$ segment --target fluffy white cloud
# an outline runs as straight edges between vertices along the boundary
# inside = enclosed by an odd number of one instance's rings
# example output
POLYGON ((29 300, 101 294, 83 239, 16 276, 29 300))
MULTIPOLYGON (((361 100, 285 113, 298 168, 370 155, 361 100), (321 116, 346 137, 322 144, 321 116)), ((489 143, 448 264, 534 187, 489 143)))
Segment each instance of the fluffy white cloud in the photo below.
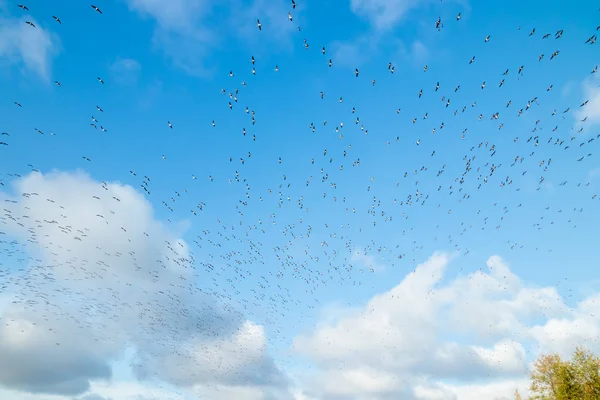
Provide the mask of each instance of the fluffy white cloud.
MULTIPOLYGON (((0 368, 0 385, 25 392, 74 396, 88 392, 93 386, 111 379, 113 362, 121 359, 128 348, 136 349, 132 364, 134 376, 146 382, 164 382, 190 391, 218 387, 228 390, 248 390, 264 394, 275 390, 283 399, 287 391, 287 379, 267 355, 264 330, 198 288, 195 283, 197 277, 187 244, 154 217, 151 205, 141 194, 129 186, 116 183, 101 184, 82 173, 33 173, 14 182, 14 193, 0 193, 4 210, 0 220, 5 236, 27 244, 28 265, 18 266, 16 259, 6 273, 13 278, 7 286, 12 301, 0 308, 0 360, 12 368, 0 368)), ((122 398, 109 391, 92 392, 114 400, 122 398)), ((19 246, 6 240, 5 246, 19 246)))
POLYGON ((499 400, 514 400, 514 394, 515 390, 519 391, 523 398, 527 398, 525 394, 529 385, 528 379, 519 379, 517 380, 508 380, 483 384, 446 385, 442 383, 426 385, 416 385, 413 390, 415 400, 478 400, 482 399, 499 400))
POLYGON ((487 263, 487 271, 458 277, 446 283, 440 283, 451 258, 445 254, 435 254, 390 291, 375 296, 362 308, 344 313, 343 317, 320 324, 315 331, 295 337, 294 348, 296 352, 309 358, 317 367, 316 373, 302 376, 307 388, 306 394, 321 399, 353 399, 378 400, 398 398, 432 399, 510 398, 516 388, 524 389, 529 359, 540 351, 557 351, 564 354, 569 353, 579 343, 600 349, 600 319, 593 316, 600 314, 600 294, 589 298, 570 309, 554 288, 530 287, 520 280, 498 256, 491 257, 487 263))
POLYGON ((26 70, 34 73, 46 80, 49 78, 52 58, 59 52, 60 46, 58 37, 42 26, 31 15, 27 15, 20 18, 0 17, 0 62, 4 62, 8 65, 16 65, 26 70), (36 25, 35 29, 24 22, 29 21, 36 25))
POLYGON ((557 352, 563 356, 568 356, 571 350, 579 344, 588 343, 589 346, 597 349, 600 348, 600 292, 590 296, 580 303, 567 315, 561 318, 554 318, 550 319, 544 324, 531 327, 529 333, 543 348, 553 352, 557 352))

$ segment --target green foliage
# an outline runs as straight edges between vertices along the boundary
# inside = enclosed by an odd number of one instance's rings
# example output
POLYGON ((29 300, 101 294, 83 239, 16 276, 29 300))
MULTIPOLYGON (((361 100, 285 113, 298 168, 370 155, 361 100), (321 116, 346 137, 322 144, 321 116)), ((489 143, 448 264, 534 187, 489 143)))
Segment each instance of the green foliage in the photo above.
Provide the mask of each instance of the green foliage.
MULTIPOLYGON (((530 377, 531 382, 530 386, 531 400, 600 400, 600 358, 587 350, 582 348, 577 348, 571 360, 563 360, 556 354, 542 355, 535 361, 530 377)), ((515 400, 521 400, 520 394, 515 391, 515 400)))

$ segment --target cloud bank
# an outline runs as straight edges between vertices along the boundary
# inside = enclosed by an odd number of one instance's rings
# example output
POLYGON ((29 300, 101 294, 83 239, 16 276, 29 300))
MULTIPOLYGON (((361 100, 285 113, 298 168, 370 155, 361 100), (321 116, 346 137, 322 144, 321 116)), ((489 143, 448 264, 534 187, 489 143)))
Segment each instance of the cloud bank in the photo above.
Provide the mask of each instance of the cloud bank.
POLYGON ((2 271, 7 286, 0 302, 0 361, 11 368, 0 368, 2 395, 8 399, 86 399, 91 395, 113 400, 162 398, 189 399, 191 395, 216 399, 239 398, 258 399, 332 399, 385 400, 397 398, 431 400, 492 398, 509 399, 516 388, 524 389, 530 360, 542 351, 555 351, 566 355, 578 344, 600 349, 600 294, 596 293, 570 308, 554 287, 535 287, 521 280, 498 255, 489 258, 485 269, 465 276, 447 277, 449 264, 461 262, 444 253, 436 253, 388 291, 375 295, 359 309, 342 309, 294 339, 292 349, 298 362, 283 372, 268 354, 268 339, 264 329, 195 284, 194 256, 180 236, 155 219, 150 203, 132 187, 116 183, 101 183, 80 172, 33 173, 14 182, 12 192, 0 194, 4 209, 2 217, 3 245, 12 252, 2 271), (115 362, 123 361, 129 351, 130 380, 115 375, 115 362))

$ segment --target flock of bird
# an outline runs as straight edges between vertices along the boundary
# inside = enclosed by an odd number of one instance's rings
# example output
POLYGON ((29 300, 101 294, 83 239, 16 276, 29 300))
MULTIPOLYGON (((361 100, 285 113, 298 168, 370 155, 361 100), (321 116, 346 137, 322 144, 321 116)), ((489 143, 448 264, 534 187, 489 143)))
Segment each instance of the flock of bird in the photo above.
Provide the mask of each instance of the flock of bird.
MULTIPOLYGON (((484 95, 492 86, 518 85, 532 78, 525 73, 531 63, 552 62, 568 51, 558 49, 568 32, 559 27, 553 32, 524 31, 525 40, 551 42, 557 50, 532 56, 517 65, 490 72, 486 81, 455 84, 434 79, 435 85, 402 96, 392 112, 406 133, 389 126, 384 131, 356 106, 346 104, 343 93, 332 97, 344 110, 346 121, 332 124, 309 116, 303 126, 311 151, 300 164, 290 165, 283 155, 264 162, 280 175, 273 182, 245 171, 256 158, 262 139, 255 126, 268 127, 268 118, 252 107, 239 105, 253 83, 244 81, 236 88, 215 93, 240 128, 234 134, 248 146, 242 155, 223 154, 223 168, 189 174, 188 187, 169 187, 171 179, 139 171, 133 164, 123 172, 153 205, 166 212, 166 224, 192 216, 192 226, 199 230, 186 247, 182 242, 166 241, 163 257, 155 260, 139 252, 139 240, 153 241, 152 232, 143 231, 140 239, 138 230, 124 225, 126 209, 115 186, 104 181, 89 199, 91 207, 66 206, 69 197, 53 198, 38 189, 6 198, 0 218, 3 250, 0 266, 0 291, 17 288, 22 306, 54 314, 55 322, 65 318, 48 309, 53 293, 44 293, 45 302, 27 303, 44 291, 26 284, 32 275, 48 276, 61 269, 72 279, 99 282, 116 273, 111 265, 128 265, 151 276, 149 285, 159 285, 174 264, 187 273, 166 282, 183 281, 177 290, 161 293, 172 306, 207 293, 247 315, 260 314, 277 338, 280 325, 297 323, 290 306, 316 308, 318 295, 329 286, 359 286, 382 265, 409 271, 425 256, 426 242, 467 254, 472 250, 471 239, 485 231, 492 239, 503 226, 520 223, 526 215, 533 223, 532 230, 576 229, 578 221, 595 211, 579 206, 578 197, 599 201, 598 195, 589 191, 591 183, 586 171, 598 165, 595 152, 600 136, 586 127, 589 98, 577 104, 563 106, 554 94, 552 81, 541 93, 533 93, 524 100, 496 98, 493 112, 479 112, 476 96, 467 101, 461 95, 463 88, 474 85, 484 95), (393 179, 376 177, 376 162, 361 153, 360 141, 381 141, 375 146, 382 154, 396 144, 397 159, 407 153, 421 154, 414 165, 403 163, 393 179), (115 228, 122 245, 113 253, 92 242, 98 236, 83 222, 95 219, 115 228), (561 179, 554 190, 564 191, 573 202, 559 209, 552 209, 541 197, 532 205, 531 192, 546 192, 545 181, 561 179), (35 243, 52 249, 48 261, 29 253, 35 243), (13 263, 36 266, 28 275, 13 277, 13 263), (50 207, 44 220, 30 220, 31 207, 50 207), (407 115, 406 109, 420 101, 429 108, 420 115, 407 115), (336 143, 325 148, 317 132, 335 136, 336 143), (390 241, 374 240, 377 230, 390 232, 390 241), (582 174, 563 180, 565 167, 582 174), (90 253, 70 256, 71 248, 88 249, 90 253), (72 238, 72 243, 50 239, 54 234, 72 238), (485 129, 472 127, 480 121, 489 121, 485 129), (298 287, 285 287, 289 281, 301 283, 298 287), (108 208, 92 205, 105 200, 108 208), (95 210, 90 216, 80 217, 84 211, 95 210), (232 185, 235 189, 221 189, 220 184, 232 185), (573 112, 584 116, 573 122, 573 112), (368 178, 364 187, 357 176, 368 178), (528 125, 527 129, 513 128, 522 124, 528 125), (489 195, 496 199, 485 205, 489 195)), ((39 171, 32 165, 3 165, 2 190, 8 190, 8 182, 39 171)), ((94 301, 96 294, 78 294, 87 304, 132 318, 117 299, 94 301)), ((172 308, 153 302, 154 321, 146 329, 165 329, 174 318, 172 308)), ((506 249, 550 252, 551 246, 527 249, 525 233, 505 240, 506 249)), ((88 128, 110 135, 113 131, 101 122, 105 110, 96 104, 88 128)), ((319 45, 324 70, 335 69, 336 60, 325 47, 319 45)), ((594 51, 599 27, 590 27, 590 35, 580 39, 594 51)), ((11 151, 11 132, 2 132, 0 152, 11 151)), ((447 30, 453 25, 439 18, 431 23, 431 30, 447 30)), ((594 65, 576 65, 582 74, 595 76, 599 67, 594 65)), ((234 68, 222 73, 227 85, 238 85, 234 68)), ((164 122, 166 131, 185 131, 174 118, 164 122)), ((153 155, 157 163, 167 163, 177 156, 166 153, 153 155)), ((324 105, 330 96, 323 88, 312 100, 324 105)), ((381 74, 396 74, 397 64, 380 65, 381 74)), ((220 130, 219 121, 210 117, 204 124, 207 129, 220 130)), ((136 275, 121 275, 120 284, 135 285, 136 275)), ((252 76, 261 71, 253 55, 248 69, 252 76)), ((473 66, 481 57, 477 54, 463 61, 465 69, 473 66)), ((112 162, 110 153, 102 161, 79 155, 87 163, 112 162)), ((287 19, 294 25, 295 0, 291 1, 287 19)), ((22 129, 47 134, 26 120, 22 129)), ((494 34, 480 39, 493 51, 494 34)), ((373 87, 386 78, 372 75, 367 82, 373 87)), ((171 336, 165 333, 164 345, 175 352, 171 336)), ((433 75, 433 65, 425 65, 418 74, 433 75)), ((255 25, 261 34, 269 34, 259 17, 255 25)), ((356 67, 352 79, 363 80, 365 73, 356 67)), ((459 12, 452 24, 468 23, 459 12)), ((90 11, 105 17, 101 9, 92 4, 90 11)), ((103 86, 106 80, 95 74, 90 77, 103 86)), ((301 43, 306 51, 313 50, 306 38, 301 43)), ((14 107, 27 107, 23 101, 15 98, 14 107)), ((273 71, 278 73, 283 64, 276 64, 273 71)), ((64 24, 58 16, 51 16, 59 24, 64 24)), ((38 29, 32 21, 25 21, 33 29, 38 29)), ((27 5, 17 6, 29 13, 27 5)), ((121 324, 126 317, 115 317, 121 324)), ((81 317, 76 322, 85 325, 81 317)))

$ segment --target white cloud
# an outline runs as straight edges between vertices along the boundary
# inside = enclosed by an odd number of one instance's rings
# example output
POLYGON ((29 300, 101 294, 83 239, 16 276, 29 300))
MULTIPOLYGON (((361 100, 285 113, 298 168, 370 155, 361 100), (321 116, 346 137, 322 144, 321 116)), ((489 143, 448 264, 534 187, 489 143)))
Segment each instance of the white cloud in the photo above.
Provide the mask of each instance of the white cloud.
POLYGON ((203 0, 174 0, 167 3, 161 0, 127 0, 130 9, 136 10, 143 15, 149 16, 153 18, 161 28, 169 30, 186 31, 190 32, 194 30, 194 26, 198 18, 210 11, 211 3, 203 0))
POLYGON ((380 272, 385 269, 385 265, 380 262, 375 256, 367 254, 366 251, 361 251, 360 249, 356 249, 352 254, 350 261, 357 264, 361 271, 368 272, 380 272))
POLYGON ((413 392, 415 400, 478 400, 482 399, 499 400, 514 400, 514 393, 517 388, 525 400, 529 384, 528 379, 524 378, 523 379, 509 380, 498 382, 479 384, 449 385, 440 383, 427 386, 423 385, 416 385, 413 392))
POLYGON ((242 0, 229 0, 231 8, 236 11, 231 12, 230 26, 242 40, 259 39, 263 43, 268 42, 271 44, 281 42, 286 43, 291 33, 295 32, 302 19, 304 5, 301 1, 295 10, 291 10, 291 0, 253 0, 250 2, 242 0), (257 30, 256 19, 260 19, 262 25, 262 31, 257 30), (293 13, 294 23, 292 23, 287 19, 288 12, 293 13))
POLYGON ((407 12, 424 4, 430 2, 430 0, 351 0, 350 4, 352 12, 368 20, 375 29, 382 31, 388 30, 398 23, 405 16, 407 12))
POLYGON ((600 78, 596 77, 592 77, 585 80, 582 84, 582 86, 584 97, 582 101, 589 101, 584 107, 579 107, 572 113, 576 121, 576 127, 578 130, 580 126, 592 127, 600 124, 600 78), (581 122, 581 121, 587 117, 586 122, 581 122))
POLYGON ((314 373, 302 376, 307 395, 322 399, 386 400, 396 398, 459 400, 481 398, 511 398, 516 388, 525 389, 529 360, 541 351, 555 351, 567 355, 580 343, 600 350, 600 319, 593 317, 600 314, 600 293, 583 301, 573 309, 569 308, 554 288, 536 288, 523 283, 498 256, 491 257, 487 263, 487 270, 441 282, 451 258, 444 254, 435 254, 401 282, 387 292, 376 295, 361 308, 351 310, 336 320, 328 314, 329 320, 318 325, 313 332, 297 336, 294 341, 294 351, 311 359, 317 368, 314 373))
POLYGON ((594 168, 589 171, 588 172, 588 180, 592 180, 600 177, 600 168, 594 168))
MULTIPOLYGON (((379 37, 375 35, 366 35, 350 41, 335 41, 330 44, 330 50, 332 54, 332 59, 336 66, 342 66, 350 68, 356 68, 361 66, 369 58, 364 54, 376 51, 379 37)), ((349 70, 349 74, 353 72, 349 70)))
POLYGON ((259 387, 250 385, 244 386, 232 386, 216 384, 203 386, 196 386, 187 390, 182 390, 172 386, 147 382, 123 381, 112 381, 110 382, 92 382, 90 392, 78 397, 57 395, 34 394, 0 388, 0 397, 4 400, 194 400, 198 399, 223 400, 239 399, 250 400, 316 400, 301 396, 293 396, 285 391, 270 387, 259 387))
POLYGON ((28 264, 8 268, 7 293, 0 297, 0 359, 11 365, 11 369, 0 369, 0 398, 11 400, 186 400, 199 397, 212 399, 291 400, 379 400, 406 399, 433 400, 510 399, 515 389, 525 390, 528 362, 542 350, 568 354, 577 343, 600 349, 600 296, 597 292, 570 309, 553 287, 531 287, 516 276, 502 259, 490 256, 485 269, 466 276, 446 277, 451 255, 435 254, 387 292, 374 295, 364 306, 352 308, 329 307, 314 331, 295 337, 293 351, 309 358, 315 368, 296 374, 299 393, 291 394, 288 378, 267 355, 267 338, 263 327, 227 310, 195 286, 196 274, 190 263, 193 257, 180 235, 154 219, 151 204, 133 188, 115 182, 102 185, 83 173, 54 173, 43 175, 35 172, 14 182, 12 193, 0 193, 4 211, 0 219, 4 233, 27 244, 28 264), (115 361, 131 365, 131 375, 142 382, 127 381, 115 370, 115 361), (132 348, 131 361, 124 355, 132 348))
POLYGON ((112 75, 114 80, 119 83, 125 85, 133 84, 137 82, 141 69, 141 65, 135 59, 127 58, 122 58, 118 57, 110 66, 110 71, 112 75))
MULTIPOLYGON (((104 399, 117 400, 187 400, 192 397, 180 391, 176 391, 174 388, 170 387, 159 386, 155 384, 132 382, 115 381, 108 383, 92 383, 91 393, 104 399)), ((88 400, 84 398, 80 400, 88 400)))
POLYGON ((425 45, 422 41, 417 40, 412 43, 411 50, 411 52, 415 59, 420 62, 424 62, 429 56, 429 51, 425 45))
MULTIPOLYGON (((423 41, 417 39, 409 43, 406 43, 400 40, 395 40, 394 42, 396 50, 393 55, 395 59, 405 60, 409 61, 412 66, 422 71, 423 68, 427 63, 430 58, 431 51, 423 41)), ((401 64, 405 64, 404 60, 401 64)))
POLYGON ((154 45, 172 59, 175 65, 192 75, 203 76, 211 74, 216 66, 210 62, 215 60, 211 52, 218 48, 219 42, 228 39, 243 40, 247 41, 255 39, 257 34, 256 19, 260 19, 263 25, 263 33, 262 38, 272 42, 285 41, 295 28, 287 19, 287 1, 281 0, 266 1, 262 0, 253 0, 249 3, 238 0, 228 0, 220 2, 213 0, 175 0, 167 2, 159 0, 127 0, 129 9, 136 12, 143 17, 153 19, 156 23, 153 39, 154 45))
POLYGON ((383 35, 379 32, 370 32, 351 40, 343 40, 333 41, 329 46, 332 55, 331 57, 335 66, 340 66, 353 69, 347 73, 352 74, 354 68, 358 68, 379 52, 382 44, 389 45, 396 49, 392 53, 394 62, 405 64, 406 60, 410 61, 415 67, 422 68, 430 57, 430 51, 423 41, 416 40, 409 44, 398 38, 393 38, 383 35))
POLYGON ((542 325, 537 325, 530 328, 530 334, 543 348, 553 352, 557 352, 563 356, 568 356, 570 352, 576 345, 587 342, 592 346, 600 349, 600 293, 595 293, 581 302, 567 315, 561 318, 552 318, 542 325))
POLYGON ((161 382, 177 386, 187 391, 217 386, 227 390, 249 390, 262 393, 287 393, 287 379, 266 353, 266 338, 262 327, 247 320, 198 288, 195 283, 197 278, 186 243, 154 217, 150 203, 132 187, 116 183, 101 184, 82 173, 54 173, 45 175, 33 173, 14 182, 12 194, 0 193, 5 211, 0 218, 6 235, 26 244, 31 259, 20 277, 11 269, 15 277, 8 286, 13 301, 0 309, 0 359, 12 368, 0 368, 0 385, 23 392, 75 396, 89 391, 114 400, 123 399, 108 390, 98 391, 112 376, 114 362, 120 360, 129 348, 135 349, 132 362, 133 375, 145 382, 161 382))
POLYGON ((335 64, 353 68, 359 67, 383 47, 397 48, 391 54, 402 59, 407 59, 418 64, 422 67, 429 57, 430 50, 422 40, 416 39, 409 43, 390 34, 391 30, 402 21, 408 11, 430 4, 432 0, 351 0, 350 4, 352 12, 370 23, 371 29, 356 38, 349 40, 333 41, 329 46, 332 53, 332 58, 335 64))
POLYGON ((137 12, 142 18, 150 18, 156 22, 156 26, 152 40, 155 46, 162 51, 173 61, 174 65, 193 75, 205 75, 210 72, 204 60, 210 55, 209 50, 217 44, 218 37, 216 30, 217 25, 206 23, 215 3, 211 1, 197 0, 175 0, 167 2, 159 0, 127 0, 129 10, 137 12))
POLYGON ((0 60, 4 60, 9 65, 17 65, 40 76, 45 80, 49 78, 52 58, 59 52, 60 48, 58 37, 44 28, 32 16, 28 15, 21 18, 0 17, 0 60), (31 21, 37 26, 34 28, 26 24, 25 21, 31 21))

